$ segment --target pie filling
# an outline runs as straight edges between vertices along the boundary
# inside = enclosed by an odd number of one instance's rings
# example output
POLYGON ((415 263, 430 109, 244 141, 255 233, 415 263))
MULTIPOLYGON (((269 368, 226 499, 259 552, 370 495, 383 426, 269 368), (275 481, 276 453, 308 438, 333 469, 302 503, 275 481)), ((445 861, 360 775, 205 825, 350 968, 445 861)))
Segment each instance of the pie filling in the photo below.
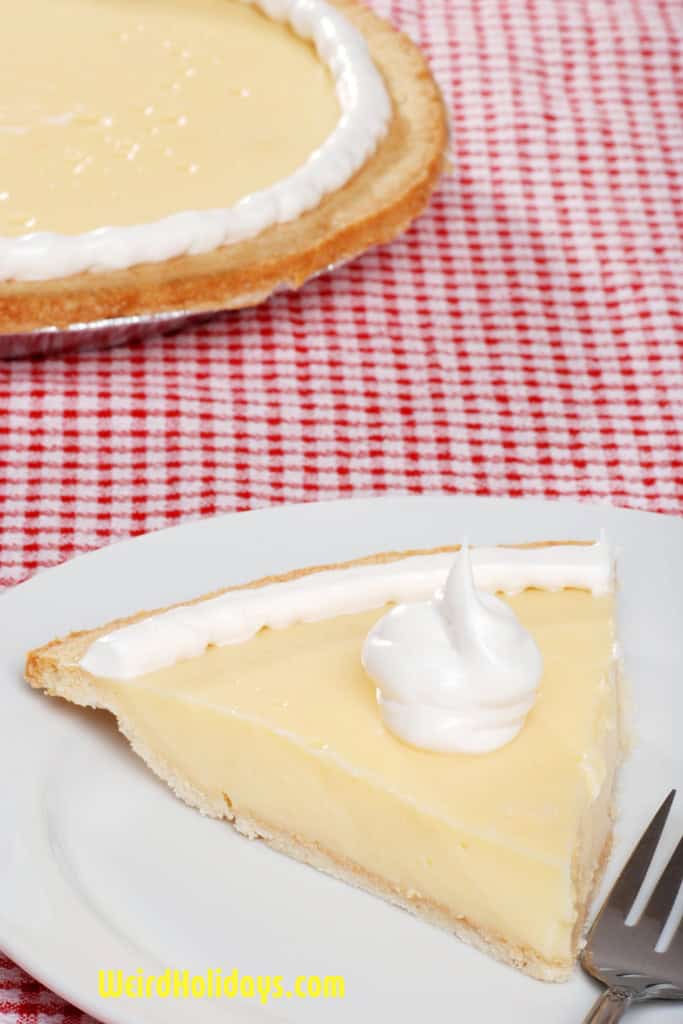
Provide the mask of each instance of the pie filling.
POLYGON ((97 679, 92 682, 103 705, 113 708, 135 748, 177 792, 209 813, 260 823, 304 848, 319 850, 344 873, 378 880, 402 903, 432 909, 457 928, 461 920, 491 943, 501 943, 499 954, 544 977, 540 962, 566 972, 575 954, 577 934, 597 865, 608 841, 613 780, 618 757, 618 694, 613 678, 612 598, 577 590, 527 591, 504 598, 539 645, 544 665, 538 698, 520 734, 509 745, 485 755, 435 754, 410 748, 386 731, 378 714, 373 687, 358 659, 365 636, 387 607, 274 629, 264 628, 246 642, 210 648, 204 654, 129 680, 97 679))
POLYGON ((341 116, 333 78, 309 42, 252 7, 229 0, 27 0, 9 5, 3 24, 3 58, 0 67, 0 136, 2 143, 0 235, 13 236, 40 231, 76 234, 107 225, 130 225, 156 220, 178 211, 231 206, 247 194, 269 186, 294 172, 330 134, 341 116))
POLYGON ((26 0, 22 4, 0 0, 3 25, 3 58, 0 64, 0 144, 3 152, 0 185, 0 279, 48 279, 88 270, 116 269, 187 253, 200 253, 259 234, 269 225, 295 219, 342 185, 363 165, 387 130, 392 105, 362 36, 338 10, 322 0, 26 0))

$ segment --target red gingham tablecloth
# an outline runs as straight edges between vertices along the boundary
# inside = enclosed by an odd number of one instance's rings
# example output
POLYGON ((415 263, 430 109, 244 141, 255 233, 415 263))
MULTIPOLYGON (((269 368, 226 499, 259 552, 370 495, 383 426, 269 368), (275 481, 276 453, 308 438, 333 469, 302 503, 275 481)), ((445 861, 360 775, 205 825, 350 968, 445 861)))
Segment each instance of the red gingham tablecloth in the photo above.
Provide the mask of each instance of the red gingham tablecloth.
MULTIPOLYGON (((401 239, 258 309, 223 317, 198 330, 138 346, 0 365, 0 585, 7 585, 82 551, 191 517, 282 502, 396 491, 584 498, 680 515, 683 507, 683 7, 678 0, 375 0, 375 7, 421 43, 444 90, 452 121, 453 167, 423 218, 401 239)), ((86 1020, 0 956, 0 1021, 15 1024, 59 1024, 86 1020)))

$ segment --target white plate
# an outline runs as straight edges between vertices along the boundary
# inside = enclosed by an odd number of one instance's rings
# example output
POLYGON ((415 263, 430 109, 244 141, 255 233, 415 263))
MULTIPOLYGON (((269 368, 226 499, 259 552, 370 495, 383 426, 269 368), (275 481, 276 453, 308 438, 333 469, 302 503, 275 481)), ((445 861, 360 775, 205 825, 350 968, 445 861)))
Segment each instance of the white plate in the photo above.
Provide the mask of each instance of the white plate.
MULTIPOLYGON (((161 605, 231 583, 308 564, 335 561, 384 549, 430 546, 468 538, 475 543, 595 536, 604 526, 621 553, 621 632, 633 693, 639 743, 623 774, 621 818, 609 878, 670 786, 683 786, 681 743, 674 750, 674 722, 683 727, 683 523, 672 518, 567 503, 426 497, 381 499, 281 508, 205 520, 113 546, 44 573, 0 598, 0 947, 47 985, 103 1021, 115 1024, 160 1024, 253 1021, 446 1020, 574 1023, 581 1020, 596 990, 579 972, 566 986, 546 985, 491 961, 447 935, 374 898, 287 859, 182 805, 132 754, 107 715, 78 709, 30 691, 20 679, 25 651, 58 633, 90 626, 141 607, 161 605), (347 984, 344 1000, 283 1000, 262 1006, 251 1000, 101 1000, 95 983, 100 967, 159 973, 168 965, 201 973, 212 967, 258 975, 342 974, 347 984)), ((657 1010, 658 1024, 680 1020, 681 1009, 674 1004, 657 1010)), ((683 829, 683 799, 679 798, 668 840, 683 829)))

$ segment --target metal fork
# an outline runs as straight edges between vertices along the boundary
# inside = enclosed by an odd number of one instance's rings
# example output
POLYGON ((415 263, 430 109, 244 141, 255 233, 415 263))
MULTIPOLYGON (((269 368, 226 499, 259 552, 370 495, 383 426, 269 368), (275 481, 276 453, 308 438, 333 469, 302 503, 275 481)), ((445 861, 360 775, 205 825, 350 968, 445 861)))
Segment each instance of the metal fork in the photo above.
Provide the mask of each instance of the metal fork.
POLYGON ((659 842, 675 796, 674 789, 668 796, 650 823, 612 889, 591 928, 580 961, 584 969, 607 987, 585 1019, 583 1024, 614 1024, 633 1003, 653 999, 683 1000, 683 921, 678 927, 665 952, 657 952, 655 948, 675 902, 683 877, 683 837, 662 874, 641 916, 632 927, 624 924, 639 892, 659 842))

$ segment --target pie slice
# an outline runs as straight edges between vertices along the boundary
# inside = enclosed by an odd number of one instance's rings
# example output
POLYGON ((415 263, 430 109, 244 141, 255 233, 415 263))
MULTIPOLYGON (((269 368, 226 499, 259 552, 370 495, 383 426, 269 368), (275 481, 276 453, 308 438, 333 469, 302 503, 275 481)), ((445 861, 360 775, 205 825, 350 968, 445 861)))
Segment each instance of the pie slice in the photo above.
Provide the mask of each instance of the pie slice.
POLYGON ((25 676, 31 685, 78 704, 111 711, 133 748, 178 796, 204 813, 231 822, 243 834, 264 839, 276 849, 389 900, 539 979, 565 980, 575 960, 591 896, 610 850, 615 775, 620 757, 618 669, 614 642, 612 577, 602 544, 552 544, 474 550, 474 573, 482 588, 497 592, 535 640, 544 663, 537 699, 516 739, 489 753, 434 753, 408 746, 387 730, 378 711, 374 685, 362 667, 361 654, 367 633, 397 600, 427 597, 444 581, 457 549, 395 553, 273 577, 157 612, 147 612, 50 643, 28 655, 25 676))
POLYGON ((0 136, 3 140, 3 179, 0 183, 0 333, 9 334, 123 317, 175 312, 198 313, 256 304, 280 287, 299 287, 306 279, 397 235, 423 210, 444 166, 448 127, 440 92, 419 49, 402 34, 354 0, 79 0, 26 0, 7 9, 3 32, 5 51, 0 71, 0 136))

